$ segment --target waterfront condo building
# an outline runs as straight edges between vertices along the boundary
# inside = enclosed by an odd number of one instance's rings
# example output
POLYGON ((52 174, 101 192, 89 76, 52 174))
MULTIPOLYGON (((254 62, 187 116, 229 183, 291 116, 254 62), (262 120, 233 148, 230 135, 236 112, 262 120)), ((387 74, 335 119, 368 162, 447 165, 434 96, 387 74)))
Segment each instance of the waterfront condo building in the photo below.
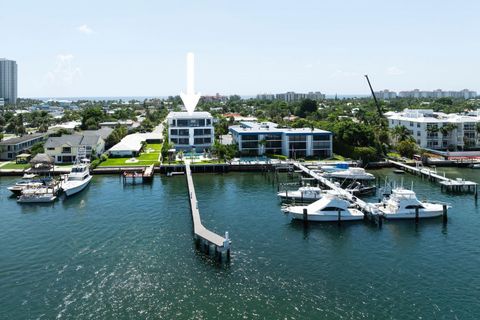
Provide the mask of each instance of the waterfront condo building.
POLYGON ((2 58, 0 58, 0 98, 3 98, 5 104, 16 104, 17 94, 17 64, 15 61, 2 58))
POLYGON ((213 118, 209 112, 194 112, 190 114, 187 112, 170 112, 167 117, 168 129, 168 136, 169 142, 174 144, 175 148, 181 150, 188 150, 195 148, 197 152, 200 152, 211 147, 214 141, 214 135, 213 118))
POLYGON ((480 137, 479 133, 480 125, 480 112, 478 111, 462 114, 447 114, 440 112, 435 112, 431 109, 406 109, 401 112, 389 112, 385 114, 388 119, 390 129, 398 126, 402 126, 406 127, 419 146, 423 148, 441 150, 460 150, 478 148, 480 147, 480 137))
POLYGON ((231 126, 229 130, 232 134, 233 140, 238 146, 239 152, 244 155, 249 155, 253 156, 269 154, 281 154, 291 158, 314 157, 327 158, 332 156, 332 133, 324 130, 308 128, 280 128, 277 124, 270 122, 241 122, 240 125, 231 126))

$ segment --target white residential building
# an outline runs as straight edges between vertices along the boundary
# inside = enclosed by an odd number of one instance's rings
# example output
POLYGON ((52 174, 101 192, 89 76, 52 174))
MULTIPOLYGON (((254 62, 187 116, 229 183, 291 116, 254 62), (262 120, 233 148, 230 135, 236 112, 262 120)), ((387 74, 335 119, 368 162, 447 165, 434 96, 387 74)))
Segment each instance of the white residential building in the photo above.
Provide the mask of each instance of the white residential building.
POLYGON ((314 156, 322 158, 327 158, 332 156, 332 133, 324 130, 307 128, 280 128, 277 124, 270 122, 241 122, 241 125, 230 126, 229 130, 232 134, 234 143, 236 143, 241 154, 248 155, 281 154, 291 158, 297 158, 309 156, 314 156))
POLYGON ((401 112, 389 112, 385 114, 388 119, 390 129, 399 126, 403 126, 407 128, 412 136, 420 147, 425 148, 442 150, 451 149, 480 148, 480 136, 477 130, 477 125, 480 121, 480 112, 474 112, 467 114, 447 114, 440 112, 435 112, 430 109, 406 109, 401 112))
POLYGON ((174 144, 176 149, 189 150, 195 148, 197 152, 200 152, 211 147, 214 141, 214 135, 213 118, 209 112, 194 112, 190 114, 187 112, 170 112, 167 117, 169 142, 174 144))
POLYGON ((63 135, 59 137, 49 137, 44 145, 45 153, 54 158, 55 163, 73 163, 76 159, 80 148, 85 148, 87 157, 88 159, 93 155, 99 156, 104 152, 105 142, 100 135, 94 134, 75 134, 71 135, 63 135))

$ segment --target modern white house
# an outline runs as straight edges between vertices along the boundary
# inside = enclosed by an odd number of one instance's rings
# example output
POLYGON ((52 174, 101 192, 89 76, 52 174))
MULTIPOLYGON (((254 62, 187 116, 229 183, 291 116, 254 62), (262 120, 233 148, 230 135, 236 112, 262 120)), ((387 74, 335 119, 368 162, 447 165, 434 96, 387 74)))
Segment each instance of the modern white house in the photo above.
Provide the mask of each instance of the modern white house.
POLYGON ((197 152, 200 152, 211 147, 214 141, 214 135, 213 116, 208 112, 194 112, 190 114, 187 112, 170 112, 166 118, 168 125, 168 134, 169 142, 174 144, 175 148, 181 150, 190 150, 195 148, 197 152))
POLYGON ((291 158, 295 158, 308 157, 312 156, 322 158, 327 158, 332 156, 332 132, 314 128, 280 128, 277 124, 270 122, 241 122, 240 125, 229 126, 229 130, 232 134, 234 143, 238 144, 238 149, 241 154, 247 155, 281 154, 291 158))
POLYGON ((100 155, 104 152, 105 142, 101 136, 96 134, 74 134, 70 135, 63 135, 59 137, 52 137, 48 138, 44 145, 45 153, 55 159, 55 163, 74 163, 79 152, 79 149, 85 147, 87 158, 91 158, 92 155, 100 155))
POLYGON ((389 127, 394 128, 398 126, 403 126, 407 128, 412 136, 420 147, 424 148, 440 150, 452 150, 474 148, 480 148, 480 136, 477 129, 477 125, 480 121, 480 113, 477 111, 464 114, 448 114, 440 112, 435 112, 431 109, 406 109, 401 112, 388 112, 384 115, 388 118, 389 127))

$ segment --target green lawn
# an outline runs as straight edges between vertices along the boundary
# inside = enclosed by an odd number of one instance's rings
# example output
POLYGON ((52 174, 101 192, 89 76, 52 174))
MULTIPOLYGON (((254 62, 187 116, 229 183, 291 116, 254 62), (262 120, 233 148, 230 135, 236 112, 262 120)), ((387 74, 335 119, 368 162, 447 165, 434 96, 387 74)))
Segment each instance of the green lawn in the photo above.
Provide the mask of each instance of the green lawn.
POLYGON ((151 149, 156 150, 149 153, 145 152, 141 153, 137 158, 140 162, 131 163, 124 162, 132 157, 120 158, 109 158, 105 161, 99 164, 100 167, 119 166, 148 166, 157 163, 159 158, 160 152, 163 144, 147 144, 145 150, 151 149))
POLYGON ((160 153, 158 152, 154 152, 150 153, 143 153, 138 157, 136 158, 139 160, 143 160, 158 161, 158 160, 160 153))
POLYGON ((203 161, 193 162, 192 161, 191 165, 195 165, 199 164, 197 165, 208 164, 225 164, 225 161, 221 160, 201 160, 203 161))
POLYGON ((388 155, 386 156, 394 158, 399 158, 400 160, 401 156, 399 153, 394 152, 390 152, 386 154, 388 155))
POLYGON ((99 165, 100 167, 119 166, 149 166, 149 165, 157 163, 157 160, 140 160, 139 162, 133 163, 126 163, 125 161, 131 158, 110 158, 105 161, 100 163, 99 165))
POLYGON ((13 162, 11 163, 9 163, 0 167, 0 169, 10 169, 8 170, 14 169, 23 170, 21 169, 26 169, 30 167, 30 164, 17 164, 13 162))
POLYGON ((160 152, 162 147, 162 144, 147 144, 146 149, 147 151, 150 148, 155 150, 156 152, 160 152))

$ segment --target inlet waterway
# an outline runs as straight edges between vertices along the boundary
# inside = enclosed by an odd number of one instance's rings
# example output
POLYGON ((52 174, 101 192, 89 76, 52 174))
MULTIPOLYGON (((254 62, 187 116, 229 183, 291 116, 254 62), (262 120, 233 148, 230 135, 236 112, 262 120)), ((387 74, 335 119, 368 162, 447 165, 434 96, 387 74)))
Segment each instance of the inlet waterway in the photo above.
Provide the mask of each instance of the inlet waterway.
MULTIPOLYGON (((410 175, 395 175, 390 168, 371 172, 381 178, 387 176, 409 187, 412 181, 418 197, 452 203, 448 223, 444 226, 441 219, 422 221, 417 225, 412 221, 385 222, 382 228, 363 222, 338 224, 311 224, 295 223, 282 213, 272 180, 258 173, 193 174, 203 224, 221 234, 228 230, 233 241, 231 263, 220 265, 195 250, 185 177, 155 177, 152 184, 124 186, 118 176, 95 176, 87 189, 74 197, 47 205, 19 205, 5 188, 15 182, 14 178, 0 177, 0 319, 131 319, 217 319, 478 319, 480 311, 480 212, 472 194, 460 195, 441 193, 438 185, 410 175)), ((480 169, 447 169, 447 175, 463 177, 480 183, 480 169)))

